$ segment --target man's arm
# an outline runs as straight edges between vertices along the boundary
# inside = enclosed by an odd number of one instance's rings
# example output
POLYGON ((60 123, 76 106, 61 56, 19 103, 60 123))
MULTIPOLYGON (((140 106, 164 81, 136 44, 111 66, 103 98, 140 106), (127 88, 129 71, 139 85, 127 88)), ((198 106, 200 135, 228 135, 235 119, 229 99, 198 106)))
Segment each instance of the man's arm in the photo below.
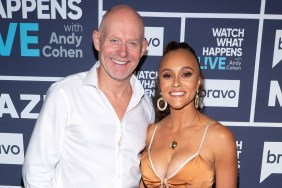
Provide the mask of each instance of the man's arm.
POLYGON ((66 98, 63 91, 57 88, 51 87, 46 97, 46 100, 41 110, 40 114, 33 131, 26 154, 24 163, 22 171, 25 188, 50 188, 54 187, 52 180, 56 169, 56 165, 59 161, 61 153, 64 136, 64 128, 66 124, 67 120, 67 115, 66 98))

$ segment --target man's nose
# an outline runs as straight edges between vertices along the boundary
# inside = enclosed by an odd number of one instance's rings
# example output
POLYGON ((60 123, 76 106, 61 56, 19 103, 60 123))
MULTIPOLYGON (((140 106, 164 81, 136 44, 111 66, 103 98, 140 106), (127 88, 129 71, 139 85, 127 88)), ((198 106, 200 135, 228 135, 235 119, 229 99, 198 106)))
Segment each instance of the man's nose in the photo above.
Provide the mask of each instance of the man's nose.
POLYGON ((120 56, 122 57, 126 57, 128 54, 128 48, 127 44, 123 43, 121 44, 120 45, 118 51, 120 56))

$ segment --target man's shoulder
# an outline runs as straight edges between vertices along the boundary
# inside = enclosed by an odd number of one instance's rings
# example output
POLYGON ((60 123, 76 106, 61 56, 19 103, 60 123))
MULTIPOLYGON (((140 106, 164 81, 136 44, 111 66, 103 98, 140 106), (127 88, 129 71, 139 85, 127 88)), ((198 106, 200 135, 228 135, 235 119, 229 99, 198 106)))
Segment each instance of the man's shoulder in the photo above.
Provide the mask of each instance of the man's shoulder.
POLYGON ((81 73, 77 73, 69 75, 57 81, 52 84, 51 83, 50 90, 52 90, 53 91, 58 89, 67 90, 71 90, 79 87, 83 85, 83 81, 86 76, 87 72, 79 72, 81 73))
POLYGON ((152 104, 152 99, 145 91, 144 96, 144 98, 148 104, 149 103, 151 106, 152 104))
POLYGON ((83 81, 86 76, 87 72, 79 72, 81 73, 77 73, 66 76, 51 85, 56 85, 58 87, 63 87, 69 85, 74 85, 75 83, 79 83, 83 82, 83 81))

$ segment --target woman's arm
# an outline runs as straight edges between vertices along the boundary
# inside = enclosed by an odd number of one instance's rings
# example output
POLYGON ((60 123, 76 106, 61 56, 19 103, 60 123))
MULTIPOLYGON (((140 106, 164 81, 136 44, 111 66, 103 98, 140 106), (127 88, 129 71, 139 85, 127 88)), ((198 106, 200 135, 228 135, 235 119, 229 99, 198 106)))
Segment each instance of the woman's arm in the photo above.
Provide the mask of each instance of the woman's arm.
POLYGON ((220 129, 216 130, 216 136, 215 134, 216 139, 216 143, 214 148, 215 164, 216 188, 237 188, 238 169, 237 158, 237 153, 236 142, 231 131, 226 127, 220 125, 220 129))
POLYGON ((145 186, 142 180, 142 178, 140 182, 139 188, 145 188, 145 186))

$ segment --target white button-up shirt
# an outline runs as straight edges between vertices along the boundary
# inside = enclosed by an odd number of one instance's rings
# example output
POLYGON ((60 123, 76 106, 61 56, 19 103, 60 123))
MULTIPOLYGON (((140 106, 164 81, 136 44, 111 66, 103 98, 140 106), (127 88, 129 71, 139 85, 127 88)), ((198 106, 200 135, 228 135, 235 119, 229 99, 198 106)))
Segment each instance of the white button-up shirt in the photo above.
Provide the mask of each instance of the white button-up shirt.
POLYGON ((122 121, 120 121, 115 111, 106 97, 98 87, 97 72, 97 67, 100 65, 98 61, 90 71, 69 76, 52 85, 48 91, 45 102, 43 106, 36 124, 27 150, 23 167, 23 178, 26 188, 127 188, 138 187, 140 179, 139 161, 139 155, 145 146, 147 126, 154 121, 154 112, 150 98, 144 94, 144 90, 137 78, 133 75, 130 80, 133 92, 130 102, 122 121))

